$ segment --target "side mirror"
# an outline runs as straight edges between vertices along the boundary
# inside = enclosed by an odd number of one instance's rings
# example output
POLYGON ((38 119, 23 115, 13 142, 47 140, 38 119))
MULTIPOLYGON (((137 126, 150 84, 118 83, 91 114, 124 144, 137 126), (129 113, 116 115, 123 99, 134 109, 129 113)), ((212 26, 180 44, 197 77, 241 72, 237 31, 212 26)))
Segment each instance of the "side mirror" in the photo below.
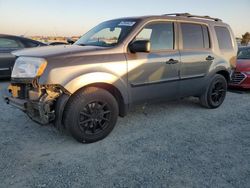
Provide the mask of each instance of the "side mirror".
POLYGON ((132 53, 143 52, 148 53, 150 52, 151 44, 150 46, 150 41, 146 40, 140 40, 132 42, 129 46, 129 48, 132 53))
POLYGON ((70 44, 74 44, 76 42, 71 39, 72 38, 67 38, 67 43, 70 44))

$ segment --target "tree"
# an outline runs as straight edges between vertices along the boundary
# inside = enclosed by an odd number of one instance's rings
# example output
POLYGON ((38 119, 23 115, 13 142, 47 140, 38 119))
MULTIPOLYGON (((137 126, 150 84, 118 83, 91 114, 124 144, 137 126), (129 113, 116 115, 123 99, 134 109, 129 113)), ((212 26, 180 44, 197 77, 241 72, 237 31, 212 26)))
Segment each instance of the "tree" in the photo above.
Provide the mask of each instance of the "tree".
POLYGON ((247 46, 250 41, 250 33, 248 32, 247 32, 243 35, 242 36, 241 44, 247 46))

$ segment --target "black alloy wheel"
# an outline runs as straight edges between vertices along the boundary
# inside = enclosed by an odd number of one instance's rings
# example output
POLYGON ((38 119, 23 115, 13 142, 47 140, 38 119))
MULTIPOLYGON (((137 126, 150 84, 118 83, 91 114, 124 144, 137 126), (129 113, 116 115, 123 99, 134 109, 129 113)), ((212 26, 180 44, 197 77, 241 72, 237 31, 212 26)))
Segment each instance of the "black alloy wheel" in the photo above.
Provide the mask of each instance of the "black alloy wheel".
POLYGON ((214 83, 212 87, 211 96, 210 94, 211 98, 211 102, 212 102, 214 106, 220 105, 223 101, 225 99, 226 93, 227 89, 226 91, 225 84, 222 82, 218 81, 214 83))
POLYGON ((114 96, 106 90, 101 88, 93 87, 89 87, 80 90, 76 93, 70 98, 68 103, 66 106, 65 114, 64 123, 66 127, 74 138, 78 141, 82 143, 90 143, 98 141, 106 137, 113 129, 116 123, 118 117, 119 111, 118 104, 114 96))
POLYGON ((111 116, 111 112, 108 105, 106 103, 95 101, 96 102, 92 102, 86 105, 80 113, 79 116, 79 125, 81 130, 86 134, 97 134, 107 128, 110 121, 111 116))
POLYGON ((218 108, 224 101, 226 97, 227 87, 227 81, 225 77, 219 74, 215 74, 210 81, 206 90, 200 97, 200 101, 203 106, 209 108, 218 108))

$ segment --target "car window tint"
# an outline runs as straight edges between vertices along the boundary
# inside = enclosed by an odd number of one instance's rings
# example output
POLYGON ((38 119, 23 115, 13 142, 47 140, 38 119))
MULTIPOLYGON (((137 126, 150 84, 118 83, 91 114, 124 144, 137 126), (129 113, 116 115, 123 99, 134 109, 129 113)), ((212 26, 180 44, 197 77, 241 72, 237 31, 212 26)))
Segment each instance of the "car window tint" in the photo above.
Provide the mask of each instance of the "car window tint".
POLYGON ((6 38, 0 38, 0 48, 19 48, 20 46, 15 40, 6 38))
POLYGON ((198 24, 182 23, 181 24, 182 35, 183 41, 183 48, 186 49, 198 49, 209 48, 209 40, 208 31, 205 25, 204 27, 198 24))
POLYGON ((143 28, 141 32, 136 36, 135 40, 149 40, 151 44, 151 49, 152 51, 163 50, 169 50, 174 49, 174 32, 173 23, 167 22, 168 23, 164 22, 165 23, 152 23, 143 28))
POLYGON ((226 27, 216 26, 215 29, 219 45, 219 48, 223 50, 227 49, 231 50, 229 49, 233 49, 231 36, 229 31, 226 27))

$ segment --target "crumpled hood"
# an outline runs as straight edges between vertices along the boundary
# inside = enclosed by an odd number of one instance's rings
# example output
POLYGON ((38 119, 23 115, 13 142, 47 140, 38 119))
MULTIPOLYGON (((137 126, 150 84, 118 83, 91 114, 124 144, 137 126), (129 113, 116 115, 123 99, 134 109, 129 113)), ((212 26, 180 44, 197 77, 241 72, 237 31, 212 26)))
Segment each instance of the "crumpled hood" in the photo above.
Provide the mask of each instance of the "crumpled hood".
POLYGON ((246 59, 238 59, 237 62, 236 71, 241 72, 245 72, 250 71, 250 60, 248 59, 244 60, 246 59))
POLYGON ((38 57, 43 58, 56 56, 61 55, 65 55, 74 53, 87 52, 103 49, 103 47, 92 46, 88 46, 70 45, 60 45, 56 46, 49 46, 32 48, 20 50, 12 52, 15 56, 19 56, 34 57, 38 57))

